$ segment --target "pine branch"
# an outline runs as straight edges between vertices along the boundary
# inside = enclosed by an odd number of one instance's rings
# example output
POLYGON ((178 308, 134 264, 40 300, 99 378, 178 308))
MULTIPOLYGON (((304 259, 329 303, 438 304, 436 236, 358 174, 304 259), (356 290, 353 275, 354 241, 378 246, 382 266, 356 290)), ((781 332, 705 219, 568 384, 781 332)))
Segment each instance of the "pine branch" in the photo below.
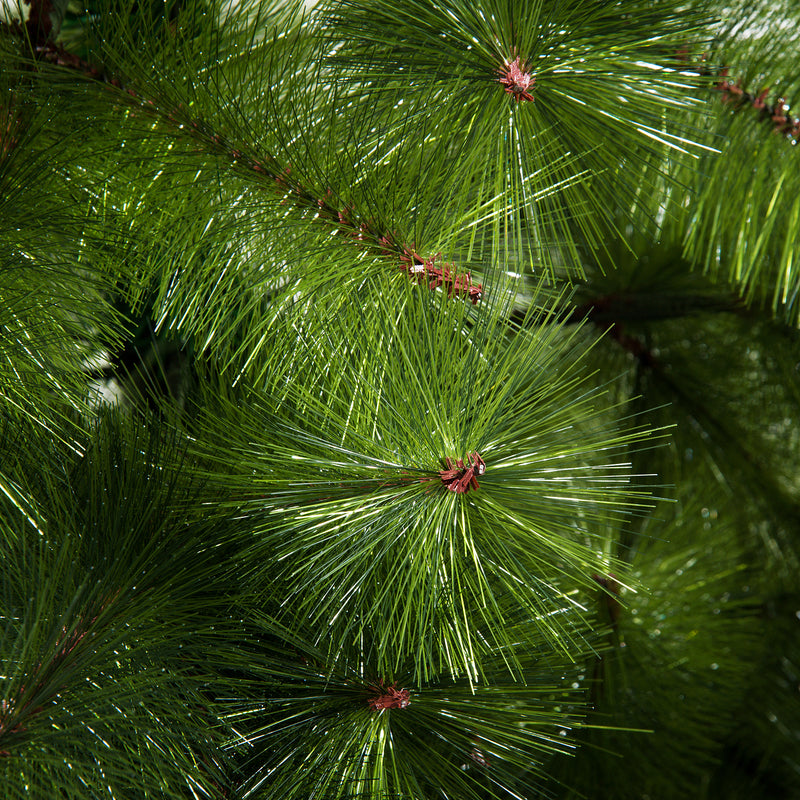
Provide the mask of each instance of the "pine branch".
MULTIPOLYGON (((92 81, 116 90, 115 101, 166 126, 171 135, 190 139, 210 155, 225 158, 236 172, 247 177, 251 183, 275 193, 283 203, 289 202, 303 217, 311 213, 316 220, 342 234, 340 238, 385 257, 389 257, 413 279, 431 289, 443 288, 448 296, 465 296, 475 305, 484 292, 480 283, 473 283, 469 272, 461 272, 452 264, 436 265, 441 253, 428 257, 419 255, 414 247, 395 232, 381 227, 372 220, 359 217, 353 205, 337 206, 334 192, 329 187, 322 197, 293 177, 291 164, 283 164, 271 154, 258 155, 215 130, 209 123, 192 115, 185 105, 169 109, 131 87, 128 80, 108 73, 69 52, 46 36, 42 35, 32 42, 35 60, 70 71, 92 81)), ((18 31, 18 27, 11 26, 12 33, 18 31)))
POLYGON ((773 104, 767 104, 766 99, 770 93, 770 87, 763 89, 756 95, 743 88, 739 79, 732 81, 728 78, 730 69, 726 67, 719 71, 719 81, 716 87, 722 96, 722 102, 730 105, 735 113, 747 107, 757 112, 756 119, 760 122, 768 122, 772 124, 773 132, 788 139, 793 145, 800 135, 800 118, 789 116, 784 97, 778 97, 773 104))
POLYGON ((608 517, 624 516, 646 500, 647 489, 631 490, 626 475, 624 449, 649 434, 635 428, 617 433, 611 426, 619 410, 596 403, 578 373, 571 338, 556 325, 539 325, 509 336, 501 309, 460 307, 460 320, 423 295, 407 294, 400 316, 393 313, 395 299, 376 286, 374 308, 344 309, 325 321, 325 333, 310 316, 306 320, 310 337, 292 321, 283 345, 274 337, 275 367, 264 372, 271 389, 219 401, 196 434, 198 454, 209 461, 209 471, 259 531, 244 560, 264 567, 252 573, 252 586, 282 586, 283 614, 309 619, 339 640, 380 625, 374 636, 379 666, 391 670, 399 652, 414 651, 420 677, 443 669, 478 678, 486 652, 509 647, 501 622, 509 599, 523 608, 557 648, 570 637, 570 598, 559 587, 572 582, 589 583, 606 558, 597 526, 608 517), (581 429, 580 444, 561 440, 564 429, 581 429), (224 418, 226 434, 225 456, 216 432, 224 418), (545 376, 558 361, 559 380, 552 384, 545 376), (431 627, 440 630, 438 644, 427 635, 431 627))
MULTIPOLYGON (((332 799, 379 797, 412 798, 443 795, 471 800, 482 798, 531 798, 540 796, 536 787, 545 759, 570 747, 568 735, 579 727, 582 708, 581 687, 570 681, 576 669, 568 664, 559 664, 531 651, 525 656, 527 685, 496 677, 492 683, 478 686, 441 679, 419 684, 400 667, 392 679, 377 678, 368 637, 350 648, 335 668, 328 664, 324 653, 302 629, 288 629, 263 614, 257 621, 257 643, 243 660, 249 678, 241 695, 230 700, 226 718, 239 734, 228 746, 241 757, 242 791, 266 797, 305 798, 319 794, 332 799)), ((502 658, 494 667, 503 672, 502 658)))
POLYGON ((793 324, 798 319, 798 276, 794 265, 800 207, 797 203, 795 155, 791 148, 800 132, 800 121, 791 114, 783 96, 769 103, 770 86, 781 85, 788 97, 796 90, 797 81, 790 54, 794 51, 796 27, 785 23, 791 16, 790 9, 759 3, 740 10, 719 28, 717 40, 695 72, 715 80, 714 95, 718 98, 715 131, 721 155, 705 158, 695 176, 686 178, 695 188, 696 197, 686 217, 685 252, 696 267, 733 284, 748 304, 771 309, 772 314, 793 324), (735 66, 709 67, 712 63, 735 66), (736 80, 728 76, 735 69, 736 80), (758 81, 759 89, 750 89, 758 81))
POLYGON ((109 415, 97 426, 81 454, 51 452, 50 470, 43 471, 35 456, 20 459, 16 478, 33 500, 28 515, 3 503, 0 526, 6 572, 0 591, 0 664, 0 772, 6 797, 73 795, 93 798, 109 792, 124 795, 133 785, 142 797, 180 795, 195 788, 207 797, 222 798, 226 779, 218 746, 222 741, 209 700, 202 695, 209 681, 200 655, 230 599, 214 596, 215 561, 204 554, 214 539, 214 527, 196 517, 189 498, 198 491, 188 480, 180 487, 189 493, 178 497, 178 475, 166 463, 176 461, 177 440, 152 425, 149 432, 137 422, 109 415))
POLYGON ((692 135, 665 130, 664 118, 676 119, 676 110, 696 104, 689 76, 677 68, 677 57, 665 57, 671 40, 685 42, 702 22, 665 2, 631 9, 624 31, 617 27, 615 33, 623 39, 605 53, 608 18, 617 8, 571 3, 530 2, 508 7, 500 3, 417 3, 402 11, 386 2, 350 0, 335 4, 328 22, 335 50, 330 57, 331 64, 382 108, 396 102, 411 104, 422 89, 426 106, 416 106, 416 126, 426 123, 447 133, 435 144, 447 156, 465 186, 475 180, 476 161, 481 160, 487 187, 504 194, 509 229, 518 224, 517 241, 529 240, 540 265, 556 271, 548 245, 559 244, 559 260, 578 275, 583 254, 574 245, 577 235, 588 250, 602 252, 605 241, 619 235, 609 218, 609 209, 637 207, 637 188, 626 176, 646 162, 652 175, 666 153, 692 150, 692 135), (603 174, 615 177, 606 184, 603 174), (686 79, 685 94, 679 85, 686 79))
POLYGON ((634 593, 620 586, 608 575, 599 578, 595 629, 608 631, 608 646, 588 663, 592 676, 595 711, 579 736, 584 745, 578 759, 557 759, 553 772, 573 789, 560 796, 574 798, 591 793, 598 782, 612 787, 616 797, 625 800, 640 797, 643 791, 655 797, 678 799, 694 792, 705 770, 713 770, 722 749, 721 732, 738 723, 731 701, 748 683, 755 669, 752 654, 763 652, 763 630, 731 520, 727 522, 702 507, 716 508, 714 498, 705 489, 702 498, 683 498, 651 535, 653 517, 645 525, 632 557, 635 583, 648 589, 634 593))
MULTIPOLYGON (((5 572, 0 588, 0 785, 12 800, 39 797, 246 797, 387 800, 589 797, 683 799, 702 787, 725 798, 724 772, 764 780, 765 770, 730 763, 743 752, 765 760, 773 786, 791 792, 796 761, 795 651, 785 648, 797 598, 798 337, 741 308, 737 295, 793 313, 797 170, 783 137, 799 126, 786 108, 750 89, 785 46, 771 23, 766 50, 746 40, 758 11, 740 13, 744 32, 720 58, 705 44, 707 5, 647 0, 331 2, 305 19, 280 4, 88 7, 82 36, 70 6, 71 36, 55 39, 47 15, 54 0, 35 0, 34 24, 3 27, 0 193, 0 530, 5 572), (182 346, 193 376, 179 412, 166 404, 104 414, 85 402, 90 377, 133 362, 154 339, 182 346), (709 63, 741 65, 741 83, 692 70, 683 54, 709 51, 709 63), (781 591, 787 597, 781 626, 766 613, 781 591), (675 495, 675 505, 654 508, 656 490, 675 495), (738 288, 703 279, 704 268, 738 288)), ((792 66, 777 64, 763 85, 792 87, 792 66)))

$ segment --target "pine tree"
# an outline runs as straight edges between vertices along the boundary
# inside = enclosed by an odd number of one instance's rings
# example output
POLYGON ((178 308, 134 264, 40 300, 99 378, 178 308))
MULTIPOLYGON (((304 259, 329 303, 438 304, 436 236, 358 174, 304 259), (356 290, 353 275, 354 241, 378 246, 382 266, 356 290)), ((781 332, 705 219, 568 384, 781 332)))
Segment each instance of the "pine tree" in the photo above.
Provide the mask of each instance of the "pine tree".
POLYGON ((268 798, 276 800, 797 799, 800 782, 800 335, 800 178, 796 150, 800 120, 793 116, 800 17, 794 3, 655 0, 333 0, 310 6, 282 0, 86 0, 33 0, 8 12, 0 30, 0 530, 0 785, 3 798, 268 798))

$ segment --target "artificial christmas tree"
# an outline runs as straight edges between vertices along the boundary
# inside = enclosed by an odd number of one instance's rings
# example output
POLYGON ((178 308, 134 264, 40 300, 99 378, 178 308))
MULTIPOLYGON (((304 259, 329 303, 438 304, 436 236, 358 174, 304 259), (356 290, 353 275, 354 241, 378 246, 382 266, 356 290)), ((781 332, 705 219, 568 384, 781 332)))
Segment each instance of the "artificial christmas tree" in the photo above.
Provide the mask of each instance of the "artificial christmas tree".
POLYGON ((800 783, 800 593, 797 543, 800 465, 796 146, 800 123, 791 113, 797 12, 788 3, 729 6, 662 0, 405 3, 347 0, 308 7, 280 2, 79 3, 35 0, 3 22, 0 118, 0 390, 0 533, 3 549, 0 669, 0 781, 3 797, 485 800, 489 798, 793 798, 800 783))

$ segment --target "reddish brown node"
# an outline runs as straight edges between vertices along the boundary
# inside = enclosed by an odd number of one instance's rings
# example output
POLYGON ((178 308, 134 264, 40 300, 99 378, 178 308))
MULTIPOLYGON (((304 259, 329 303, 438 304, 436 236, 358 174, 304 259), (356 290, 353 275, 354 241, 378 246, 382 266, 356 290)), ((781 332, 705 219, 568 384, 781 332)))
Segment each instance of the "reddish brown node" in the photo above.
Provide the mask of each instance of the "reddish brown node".
POLYGON ((452 491, 459 493, 465 493, 471 489, 476 489, 480 488, 476 475, 484 475, 486 467, 485 463, 477 451, 468 456, 466 462, 461 457, 454 462, 449 457, 445 458, 445 468, 439 472, 441 481, 452 491))
POLYGON ((766 108, 766 98, 769 92, 769 88, 762 91, 755 99, 753 102, 753 108, 759 110, 766 108))
POLYGON ((351 216, 353 209, 351 206, 346 206, 337 212, 338 220, 341 226, 351 227, 353 223, 352 224, 351 216))
POLYGON ((513 62, 507 63, 503 67, 498 70, 500 76, 497 80, 504 86, 505 91, 513 96, 516 102, 523 100, 532 102, 534 98, 531 92, 535 84, 535 77, 528 72, 520 63, 520 58, 516 57, 513 62))
POLYGON ((291 174, 291 165, 288 165, 281 173, 275 177, 275 182, 277 186, 281 189, 285 189, 288 185, 287 180, 291 174))
POLYGON ((380 693, 373 696, 368 699, 368 704, 371 709, 375 711, 381 711, 385 709, 399 709, 406 708, 410 703, 410 692, 406 689, 398 689, 395 683, 386 686, 382 680, 373 688, 380 693))
POLYGON ((378 238, 378 243, 380 246, 380 251, 383 256, 391 256, 397 252, 397 246, 394 232, 389 232, 382 235, 378 238))
POLYGON ((733 82, 728 79, 729 71, 727 67, 719 71, 720 78, 715 87, 722 95, 722 102, 727 103, 733 103, 736 110, 749 105, 758 112, 761 119, 771 122, 774 132, 795 139, 800 135, 800 120, 789 115, 784 97, 779 97, 773 105, 767 104, 767 97, 771 88, 762 89, 758 95, 751 94, 741 84, 739 80, 733 82))
POLYGON ((467 296, 474 306, 482 298, 483 288, 480 283, 473 283, 469 272, 460 273, 455 271, 452 264, 444 263, 440 266, 435 263, 441 256, 440 252, 429 258, 424 258, 417 253, 413 247, 403 246, 403 253, 400 257, 401 263, 401 268, 416 277, 418 283, 426 283, 429 289, 443 288, 451 296, 467 296))

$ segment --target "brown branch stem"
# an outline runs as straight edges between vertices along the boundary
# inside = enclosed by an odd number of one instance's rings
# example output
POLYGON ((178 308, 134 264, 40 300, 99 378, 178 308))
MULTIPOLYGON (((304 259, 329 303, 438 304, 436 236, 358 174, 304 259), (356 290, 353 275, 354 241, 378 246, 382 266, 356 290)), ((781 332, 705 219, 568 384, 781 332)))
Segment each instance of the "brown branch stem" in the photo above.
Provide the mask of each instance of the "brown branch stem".
MULTIPOLYGON (((417 254, 415 247, 371 220, 359 217, 352 206, 336 204, 334 193, 329 187, 322 198, 293 177, 291 165, 282 164, 272 155, 257 157, 240 144, 231 141, 201 119, 193 117, 184 106, 163 110, 153 100, 143 96, 136 90, 51 41, 40 32, 30 40, 36 60, 75 72, 92 81, 103 84, 119 93, 119 97, 136 109, 136 113, 144 113, 166 124, 176 133, 187 135, 202 143, 206 151, 228 159, 235 168, 246 173, 278 194, 284 203, 290 201, 304 213, 313 212, 316 219, 346 233, 346 239, 364 248, 368 248, 392 259, 411 278, 432 290, 441 288, 451 297, 467 297, 474 305, 482 298, 483 286, 473 281, 469 272, 459 272, 453 264, 436 264, 441 254, 428 257, 417 254)), ((21 25, 2 25, 14 34, 22 34, 21 25)))

